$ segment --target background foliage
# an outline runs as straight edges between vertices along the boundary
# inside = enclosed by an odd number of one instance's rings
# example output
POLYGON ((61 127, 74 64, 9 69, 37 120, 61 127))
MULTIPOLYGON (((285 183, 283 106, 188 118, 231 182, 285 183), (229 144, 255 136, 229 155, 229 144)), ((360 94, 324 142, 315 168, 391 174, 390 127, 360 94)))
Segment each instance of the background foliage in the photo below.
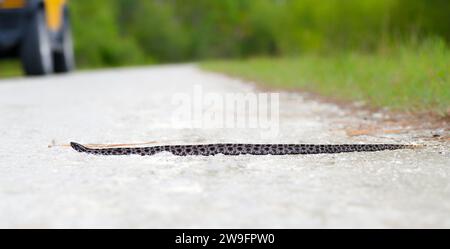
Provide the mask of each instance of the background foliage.
POLYGON ((217 58, 241 58, 265 55, 288 56, 306 53, 331 54, 349 50, 367 53, 388 51, 404 43, 419 44, 426 40, 439 40, 448 44, 450 40, 450 1, 444 0, 259 0, 98 0, 71 0, 70 4, 76 42, 76 50, 78 66, 85 67, 115 66, 156 62, 168 62, 217 58))

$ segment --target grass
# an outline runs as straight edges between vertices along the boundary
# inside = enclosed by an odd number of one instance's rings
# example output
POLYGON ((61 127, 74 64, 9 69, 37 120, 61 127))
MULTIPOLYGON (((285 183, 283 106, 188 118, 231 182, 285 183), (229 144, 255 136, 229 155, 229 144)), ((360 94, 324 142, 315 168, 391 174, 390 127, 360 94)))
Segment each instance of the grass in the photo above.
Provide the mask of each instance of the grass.
POLYGON ((388 52, 372 54, 350 53, 343 53, 336 55, 321 56, 317 55, 307 55, 291 58, 256 58, 241 60, 219 61, 212 61, 201 63, 201 67, 207 70, 220 72, 258 82, 266 86, 287 89, 298 89, 316 93, 341 100, 356 101, 363 101, 371 107, 388 107, 393 110, 423 112, 430 112, 444 116, 450 116, 450 49, 443 43, 430 43, 415 47, 401 47, 388 52))
POLYGON ((0 79, 3 78, 18 76, 22 75, 20 64, 17 60, 0 60, 0 79))

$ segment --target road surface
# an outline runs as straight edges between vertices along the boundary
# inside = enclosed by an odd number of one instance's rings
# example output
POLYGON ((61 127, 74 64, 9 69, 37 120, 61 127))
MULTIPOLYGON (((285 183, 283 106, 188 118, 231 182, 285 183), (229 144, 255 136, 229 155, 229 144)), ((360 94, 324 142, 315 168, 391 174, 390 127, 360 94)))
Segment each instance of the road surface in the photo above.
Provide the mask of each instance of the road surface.
POLYGON ((170 125, 172 108, 171 99, 175 92, 192 93, 194 85, 201 85, 206 92, 257 92, 254 86, 221 75, 203 72, 193 65, 168 66, 75 73, 71 75, 29 79, 17 78, 0 81, 0 228, 118 228, 305 228, 365 228, 450 227, 450 155, 448 142, 431 142, 420 138, 436 131, 419 131, 403 134, 349 137, 345 131, 349 124, 364 122, 360 117, 331 104, 318 102, 297 93, 282 93, 280 99, 280 128, 278 137, 269 139, 260 137, 258 129, 172 129, 170 125), (111 143, 148 141, 155 140, 168 143, 259 142, 288 143, 369 143, 384 142, 407 143, 429 143, 425 149, 329 155, 206 157, 177 157, 167 154, 150 157, 131 156, 115 157, 99 157, 77 153, 65 147, 47 148, 53 142, 111 143))

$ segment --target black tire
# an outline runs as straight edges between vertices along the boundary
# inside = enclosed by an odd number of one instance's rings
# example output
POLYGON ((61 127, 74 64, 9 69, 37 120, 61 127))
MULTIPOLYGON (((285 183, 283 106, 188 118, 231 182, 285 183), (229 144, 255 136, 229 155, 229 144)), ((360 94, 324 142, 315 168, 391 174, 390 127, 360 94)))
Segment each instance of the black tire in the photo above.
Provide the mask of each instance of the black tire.
POLYGON ((45 75, 53 72, 53 67, 52 48, 49 30, 48 30, 46 22, 45 13, 43 9, 40 9, 31 14, 21 45, 20 53, 23 69, 26 75, 45 75))
POLYGON ((72 37, 70 21, 68 13, 67 14, 67 10, 64 15, 64 22, 59 39, 59 42, 62 44, 58 47, 62 48, 58 51, 58 50, 53 53, 54 67, 54 71, 57 73, 66 73, 75 70, 75 64, 73 46, 73 41, 72 37))

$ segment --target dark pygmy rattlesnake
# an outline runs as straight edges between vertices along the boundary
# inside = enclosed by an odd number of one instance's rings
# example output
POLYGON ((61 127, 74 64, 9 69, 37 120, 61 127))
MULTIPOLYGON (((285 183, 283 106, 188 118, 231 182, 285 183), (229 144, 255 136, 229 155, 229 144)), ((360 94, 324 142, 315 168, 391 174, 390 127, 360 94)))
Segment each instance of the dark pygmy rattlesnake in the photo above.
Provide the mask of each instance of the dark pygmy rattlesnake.
POLYGON ((181 145, 169 145, 145 147, 102 148, 89 148, 72 141, 71 146, 75 151, 98 155, 135 155, 150 156, 162 152, 169 152, 178 156, 187 156, 191 155, 200 156, 210 156, 219 154, 230 155, 284 155, 307 154, 337 153, 352 152, 368 152, 388 150, 409 149, 416 147, 416 145, 390 144, 238 144, 234 143, 224 144, 181 145))

